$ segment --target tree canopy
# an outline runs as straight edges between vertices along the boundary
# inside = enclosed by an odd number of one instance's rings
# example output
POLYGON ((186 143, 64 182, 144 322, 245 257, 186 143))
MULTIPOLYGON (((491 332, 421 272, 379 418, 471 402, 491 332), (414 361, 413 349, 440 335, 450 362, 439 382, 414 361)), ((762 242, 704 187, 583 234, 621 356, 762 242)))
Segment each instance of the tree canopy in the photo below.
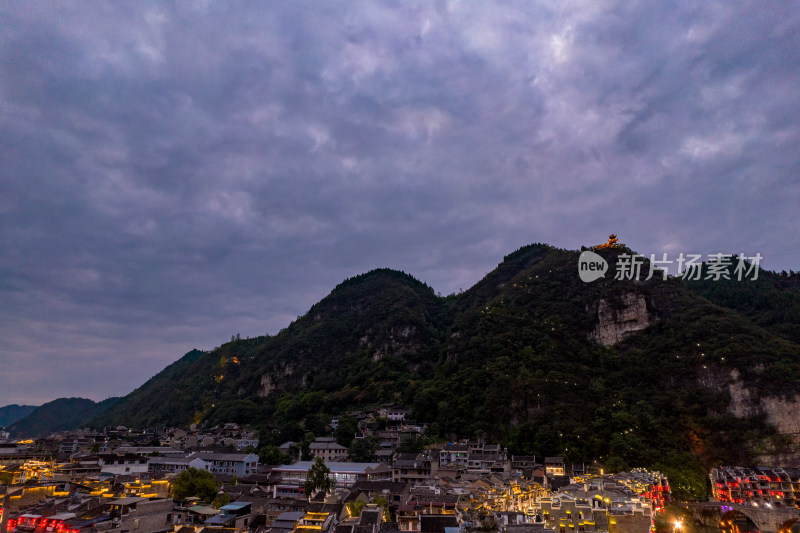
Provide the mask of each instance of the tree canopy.
POLYGON ((173 498, 179 500, 194 496, 211 503, 215 500, 220 484, 216 479, 211 472, 202 469, 190 468, 179 473, 173 483, 173 498))
POLYGON ((312 493, 318 489, 327 492, 333 489, 334 483, 330 476, 330 469, 325 465, 323 460, 318 456, 308 472, 304 488, 307 497, 311 497, 312 493))
MULTIPOLYGON (((259 451, 263 462, 277 463, 287 460, 275 447, 291 440, 302 458, 308 461, 314 436, 329 435, 328 421, 339 416, 339 426, 333 435, 355 461, 371 461, 377 442, 355 437, 358 426, 346 413, 394 403, 410 411, 411 419, 430 424, 428 433, 444 439, 481 438, 504 445, 512 455, 562 456, 573 462, 598 461, 609 469, 660 465, 689 494, 702 497, 706 469, 713 464, 751 464, 760 453, 786 453, 790 442, 763 415, 740 418, 731 414, 731 397, 725 385, 735 375, 755 403, 766 397, 794 396, 800 370, 798 320, 800 313, 800 275, 759 272, 759 280, 743 282, 708 280, 692 282, 675 278, 641 281, 607 278, 584 284, 575 272, 579 253, 536 244, 517 249, 469 290, 441 298, 425 285, 400 272, 379 270, 348 279, 276 336, 235 340, 208 352, 191 352, 88 425, 179 425, 191 421, 209 426, 222 422, 261 423, 259 451), (625 314, 631 298, 646 310, 647 328, 610 346, 592 340, 596 329, 621 327, 620 320, 601 316, 601 307, 625 314), (681 454, 688 453, 696 460, 688 463, 681 454)), ((599 250, 613 272, 624 248, 599 250)), ((418 451, 421 442, 403 441, 403 450, 418 451)), ((379 430, 390 422, 382 417, 374 422, 379 430)))

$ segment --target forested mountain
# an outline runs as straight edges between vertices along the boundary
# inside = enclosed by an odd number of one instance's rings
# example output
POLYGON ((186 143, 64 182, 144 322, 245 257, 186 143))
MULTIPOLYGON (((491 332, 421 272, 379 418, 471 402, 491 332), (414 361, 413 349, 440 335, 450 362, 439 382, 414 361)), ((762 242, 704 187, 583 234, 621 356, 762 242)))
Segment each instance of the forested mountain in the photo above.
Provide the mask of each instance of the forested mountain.
POLYGON ((0 407, 0 427, 5 427, 23 418, 37 408, 34 406, 11 404, 6 406, 0 407))
POLYGON ((232 341, 211 352, 191 352, 126 397, 114 408, 93 420, 94 425, 113 425, 124 419, 127 425, 178 424, 206 421, 211 424, 229 421, 253 422, 274 421, 279 424, 302 420, 309 415, 338 412, 353 406, 393 400, 405 383, 433 374, 448 324, 446 300, 436 296, 432 289, 404 273, 383 269, 349 279, 337 286, 333 292, 276 336, 232 341))
POLYGON ((730 278, 716 281, 703 279, 687 281, 687 288, 693 293, 704 297, 718 305, 730 308, 745 315, 754 323, 763 327, 772 333, 800 344, 800 273, 790 272, 776 273, 762 270, 755 281, 739 282, 731 273, 730 278))
POLYGON ((116 403, 120 398, 110 398, 101 402, 95 402, 91 400, 82 398, 60 398, 37 407, 26 416, 9 426, 10 433, 15 436, 34 437, 44 437, 53 432, 79 428, 89 419, 104 411, 116 403))
POLYGON ((582 283, 577 274, 578 253, 535 244, 513 252, 481 281, 464 293, 439 298, 430 287, 403 273, 382 268, 347 280, 276 336, 232 341, 210 352, 191 352, 90 422, 96 426, 243 422, 270 428, 320 429, 329 417, 360 406, 394 402, 410 407, 418 420, 431 423, 431 431, 444 437, 479 436, 506 444, 512 452, 563 456, 576 461, 602 460, 631 465, 706 465, 717 463, 746 464, 758 456, 796 453, 795 444, 784 432, 782 406, 792 409, 800 373, 800 346, 797 341, 798 285, 795 279, 761 271, 760 281, 687 283, 680 280, 621 281, 612 279, 618 255, 624 248, 598 251, 610 262, 610 275, 591 283, 582 283))

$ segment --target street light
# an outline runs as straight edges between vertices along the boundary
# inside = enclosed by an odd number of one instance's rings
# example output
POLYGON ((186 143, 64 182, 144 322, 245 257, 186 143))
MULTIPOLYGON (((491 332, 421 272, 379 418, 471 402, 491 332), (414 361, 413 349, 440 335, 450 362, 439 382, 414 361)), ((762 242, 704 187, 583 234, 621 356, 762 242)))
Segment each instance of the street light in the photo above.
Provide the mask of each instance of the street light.
POLYGON ((683 524, 682 519, 675 519, 673 522, 674 531, 681 531, 683 528, 683 524))

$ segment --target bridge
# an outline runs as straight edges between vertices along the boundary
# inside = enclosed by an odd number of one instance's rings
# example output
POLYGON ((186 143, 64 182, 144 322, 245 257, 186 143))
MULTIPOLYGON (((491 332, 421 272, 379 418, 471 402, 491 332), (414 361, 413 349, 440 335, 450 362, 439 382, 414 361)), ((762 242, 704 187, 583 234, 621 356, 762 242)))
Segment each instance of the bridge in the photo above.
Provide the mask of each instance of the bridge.
POLYGON ((752 530, 762 533, 789 533, 800 518, 800 509, 793 507, 761 507, 733 504, 726 502, 709 502, 701 503, 685 504, 685 508, 691 513, 695 524, 736 533, 744 533, 744 524, 752 523, 752 530))

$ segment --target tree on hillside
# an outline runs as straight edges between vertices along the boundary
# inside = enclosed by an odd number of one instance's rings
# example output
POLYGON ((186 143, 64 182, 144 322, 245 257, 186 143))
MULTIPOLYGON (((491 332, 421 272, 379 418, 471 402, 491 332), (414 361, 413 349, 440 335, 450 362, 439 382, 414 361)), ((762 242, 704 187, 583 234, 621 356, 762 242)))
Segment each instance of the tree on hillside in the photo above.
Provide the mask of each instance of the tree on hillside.
POLYGON ((682 501, 700 501, 708 496, 708 478, 705 474, 707 470, 702 465, 694 456, 687 452, 676 453, 672 452, 665 455, 660 462, 651 466, 668 476, 670 486, 673 497, 682 501))
POLYGON ((318 489, 327 493, 332 489, 334 485, 333 481, 330 477, 330 470, 325 464, 321 457, 317 457, 314 463, 308 471, 304 488, 305 490, 305 495, 309 498, 311 497, 313 492, 318 489))
POLYGON ((310 444, 316 439, 315 434, 311 432, 307 432, 304 437, 302 443, 300 444, 301 460, 306 461, 311 460, 314 456, 311 452, 310 448, 310 444))
POLYGON ((345 447, 350 447, 358 430, 358 423, 353 417, 342 417, 339 421, 336 430, 333 432, 338 444, 345 447))
POLYGON ((190 468, 179 473, 173 484, 173 498, 179 500, 194 496, 208 502, 213 502, 216 496, 220 485, 211 472, 202 469, 190 468))
POLYGON ((353 462, 368 462, 372 460, 378 445, 376 438, 373 436, 369 436, 364 438, 354 439, 348 450, 348 454, 353 462))
POLYGON ((269 445, 264 447, 263 447, 259 453, 259 459, 262 464, 270 465, 289 464, 293 461, 291 456, 283 452, 277 447, 273 445, 269 445))
POLYGON ((424 448, 424 439, 423 439, 417 435, 405 435, 401 440, 398 447, 397 451, 400 453, 417 453, 421 452, 424 448))

